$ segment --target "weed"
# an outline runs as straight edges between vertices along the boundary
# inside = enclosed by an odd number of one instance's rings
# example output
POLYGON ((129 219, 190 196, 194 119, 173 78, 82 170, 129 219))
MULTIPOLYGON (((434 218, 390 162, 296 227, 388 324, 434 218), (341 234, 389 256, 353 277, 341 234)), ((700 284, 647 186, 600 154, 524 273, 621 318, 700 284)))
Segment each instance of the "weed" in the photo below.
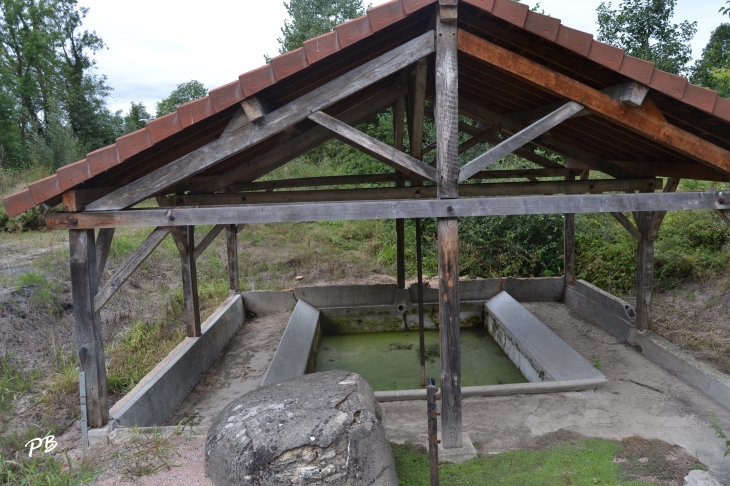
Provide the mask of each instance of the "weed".
POLYGON ((11 356, 6 356, 0 357, 0 415, 12 414, 17 400, 24 394, 30 390, 33 383, 38 377, 38 373, 24 373, 16 366, 11 363, 11 356))
POLYGON ((73 486, 91 483, 100 473, 87 461, 74 462, 66 454, 65 461, 52 456, 43 456, 27 460, 14 461, 6 459, 0 455, 0 484, 10 484, 20 486, 50 485, 73 486))
POLYGON ((593 367, 600 371, 601 368, 601 360, 597 358, 592 361, 593 367))
MULTIPOLYGON (((425 346, 424 354, 425 360, 430 363, 434 363, 436 359, 440 357, 440 346, 436 343, 432 343, 434 344, 429 344, 425 346)), ((416 354, 418 359, 420 360, 420 344, 416 349, 417 353, 416 354)))
POLYGON ((726 440, 726 449, 723 456, 727 457, 730 453, 730 440, 724 432, 719 424, 717 414, 712 413, 711 417, 712 421, 711 428, 715 431, 715 435, 720 438, 726 440))
POLYGON ((170 436, 165 435, 160 428, 154 427, 150 434, 141 433, 135 426, 132 431, 132 436, 126 448, 119 452, 118 457, 122 463, 122 475, 126 478, 131 480, 154 473, 164 468, 168 469, 179 465, 172 463, 173 455, 181 456, 170 436))
POLYGON ((413 348, 413 344, 409 343, 405 343, 397 342, 396 343, 392 343, 388 345, 388 351, 405 350, 409 350, 413 348))

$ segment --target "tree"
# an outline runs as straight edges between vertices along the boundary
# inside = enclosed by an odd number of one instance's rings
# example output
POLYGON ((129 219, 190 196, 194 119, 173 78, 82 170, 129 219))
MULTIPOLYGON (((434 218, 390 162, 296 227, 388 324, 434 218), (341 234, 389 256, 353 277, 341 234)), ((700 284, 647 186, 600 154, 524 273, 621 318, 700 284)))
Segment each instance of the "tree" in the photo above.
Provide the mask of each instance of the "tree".
POLYGON ((717 90, 722 97, 730 98, 730 85, 728 85, 728 79, 730 76, 730 23, 721 24, 721 25, 712 32, 709 42, 703 50, 701 59, 699 59, 693 67, 691 81, 696 84, 712 89, 717 90))
POLYGON ((617 10, 611 10, 611 3, 601 3, 598 8, 598 40, 625 49, 627 54, 653 62, 657 68, 675 74, 684 75, 688 70, 688 65, 692 58, 690 42, 697 31, 697 22, 684 21, 680 24, 671 24, 677 0, 622 0, 617 10))
POLYGON ((173 112, 179 106, 188 102, 198 99, 207 95, 207 91, 203 84, 196 80, 192 80, 178 85, 176 89, 171 92, 169 96, 156 104, 156 108, 157 118, 173 112))
POLYGON ((124 134, 130 133, 145 127, 146 125, 152 118, 143 103, 139 103, 131 102, 129 113, 124 118, 124 128, 123 130, 124 134))
POLYGON ((336 25, 363 15, 365 11, 362 0, 290 0, 289 3, 283 2, 291 21, 285 20, 282 30, 283 37, 278 39, 280 45, 279 52, 283 54, 303 46, 304 41, 332 31, 336 25))
POLYGON ((725 7, 721 7, 719 11, 720 13, 729 15, 730 17, 730 0, 727 0, 726 4, 729 6, 725 7))

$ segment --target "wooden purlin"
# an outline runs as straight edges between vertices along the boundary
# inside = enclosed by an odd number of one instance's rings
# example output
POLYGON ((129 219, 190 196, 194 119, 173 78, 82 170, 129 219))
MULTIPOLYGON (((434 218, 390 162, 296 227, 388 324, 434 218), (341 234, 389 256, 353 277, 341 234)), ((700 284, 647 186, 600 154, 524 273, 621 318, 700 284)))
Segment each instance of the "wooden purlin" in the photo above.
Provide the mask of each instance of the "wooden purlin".
POLYGON ((601 116, 605 117, 620 125, 657 141, 697 161, 723 171, 730 173, 730 152, 679 128, 671 125, 638 109, 621 103, 593 88, 527 59, 517 54, 462 30, 459 33, 459 47, 462 52, 535 84, 552 93, 583 104, 586 108, 601 116))

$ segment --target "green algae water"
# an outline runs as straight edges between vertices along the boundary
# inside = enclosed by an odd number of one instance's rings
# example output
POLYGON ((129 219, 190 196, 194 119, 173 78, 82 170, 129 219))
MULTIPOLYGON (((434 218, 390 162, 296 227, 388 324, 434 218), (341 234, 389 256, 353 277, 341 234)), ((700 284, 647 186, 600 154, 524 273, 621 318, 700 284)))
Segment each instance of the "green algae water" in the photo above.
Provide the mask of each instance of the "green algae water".
MULTIPOLYGON (((363 376, 376 391, 416 389, 420 388, 419 335, 417 331, 327 335, 322 337, 315 371, 345 370, 355 372, 363 376)), ((461 329, 462 386, 474 386, 513 383, 523 383, 527 381, 485 329, 461 329)), ((435 378, 440 387, 440 357, 432 356, 426 362, 426 376, 435 378)), ((425 331, 426 351, 436 351, 438 347, 438 333, 434 331, 425 331)))

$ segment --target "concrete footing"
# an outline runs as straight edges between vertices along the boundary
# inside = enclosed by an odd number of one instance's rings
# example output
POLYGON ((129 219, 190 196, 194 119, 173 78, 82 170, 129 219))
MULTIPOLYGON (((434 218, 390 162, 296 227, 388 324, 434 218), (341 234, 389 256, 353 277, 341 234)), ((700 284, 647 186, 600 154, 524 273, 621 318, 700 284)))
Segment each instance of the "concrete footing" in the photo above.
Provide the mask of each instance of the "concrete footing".
POLYGON ((444 448, 440 442, 438 445, 438 455, 439 463, 451 463, 458 464, 466 462, 477 457, 477 452, 470 438, 469 434, 464 430, 462 433, 462 447, 456 448, 444 448))

